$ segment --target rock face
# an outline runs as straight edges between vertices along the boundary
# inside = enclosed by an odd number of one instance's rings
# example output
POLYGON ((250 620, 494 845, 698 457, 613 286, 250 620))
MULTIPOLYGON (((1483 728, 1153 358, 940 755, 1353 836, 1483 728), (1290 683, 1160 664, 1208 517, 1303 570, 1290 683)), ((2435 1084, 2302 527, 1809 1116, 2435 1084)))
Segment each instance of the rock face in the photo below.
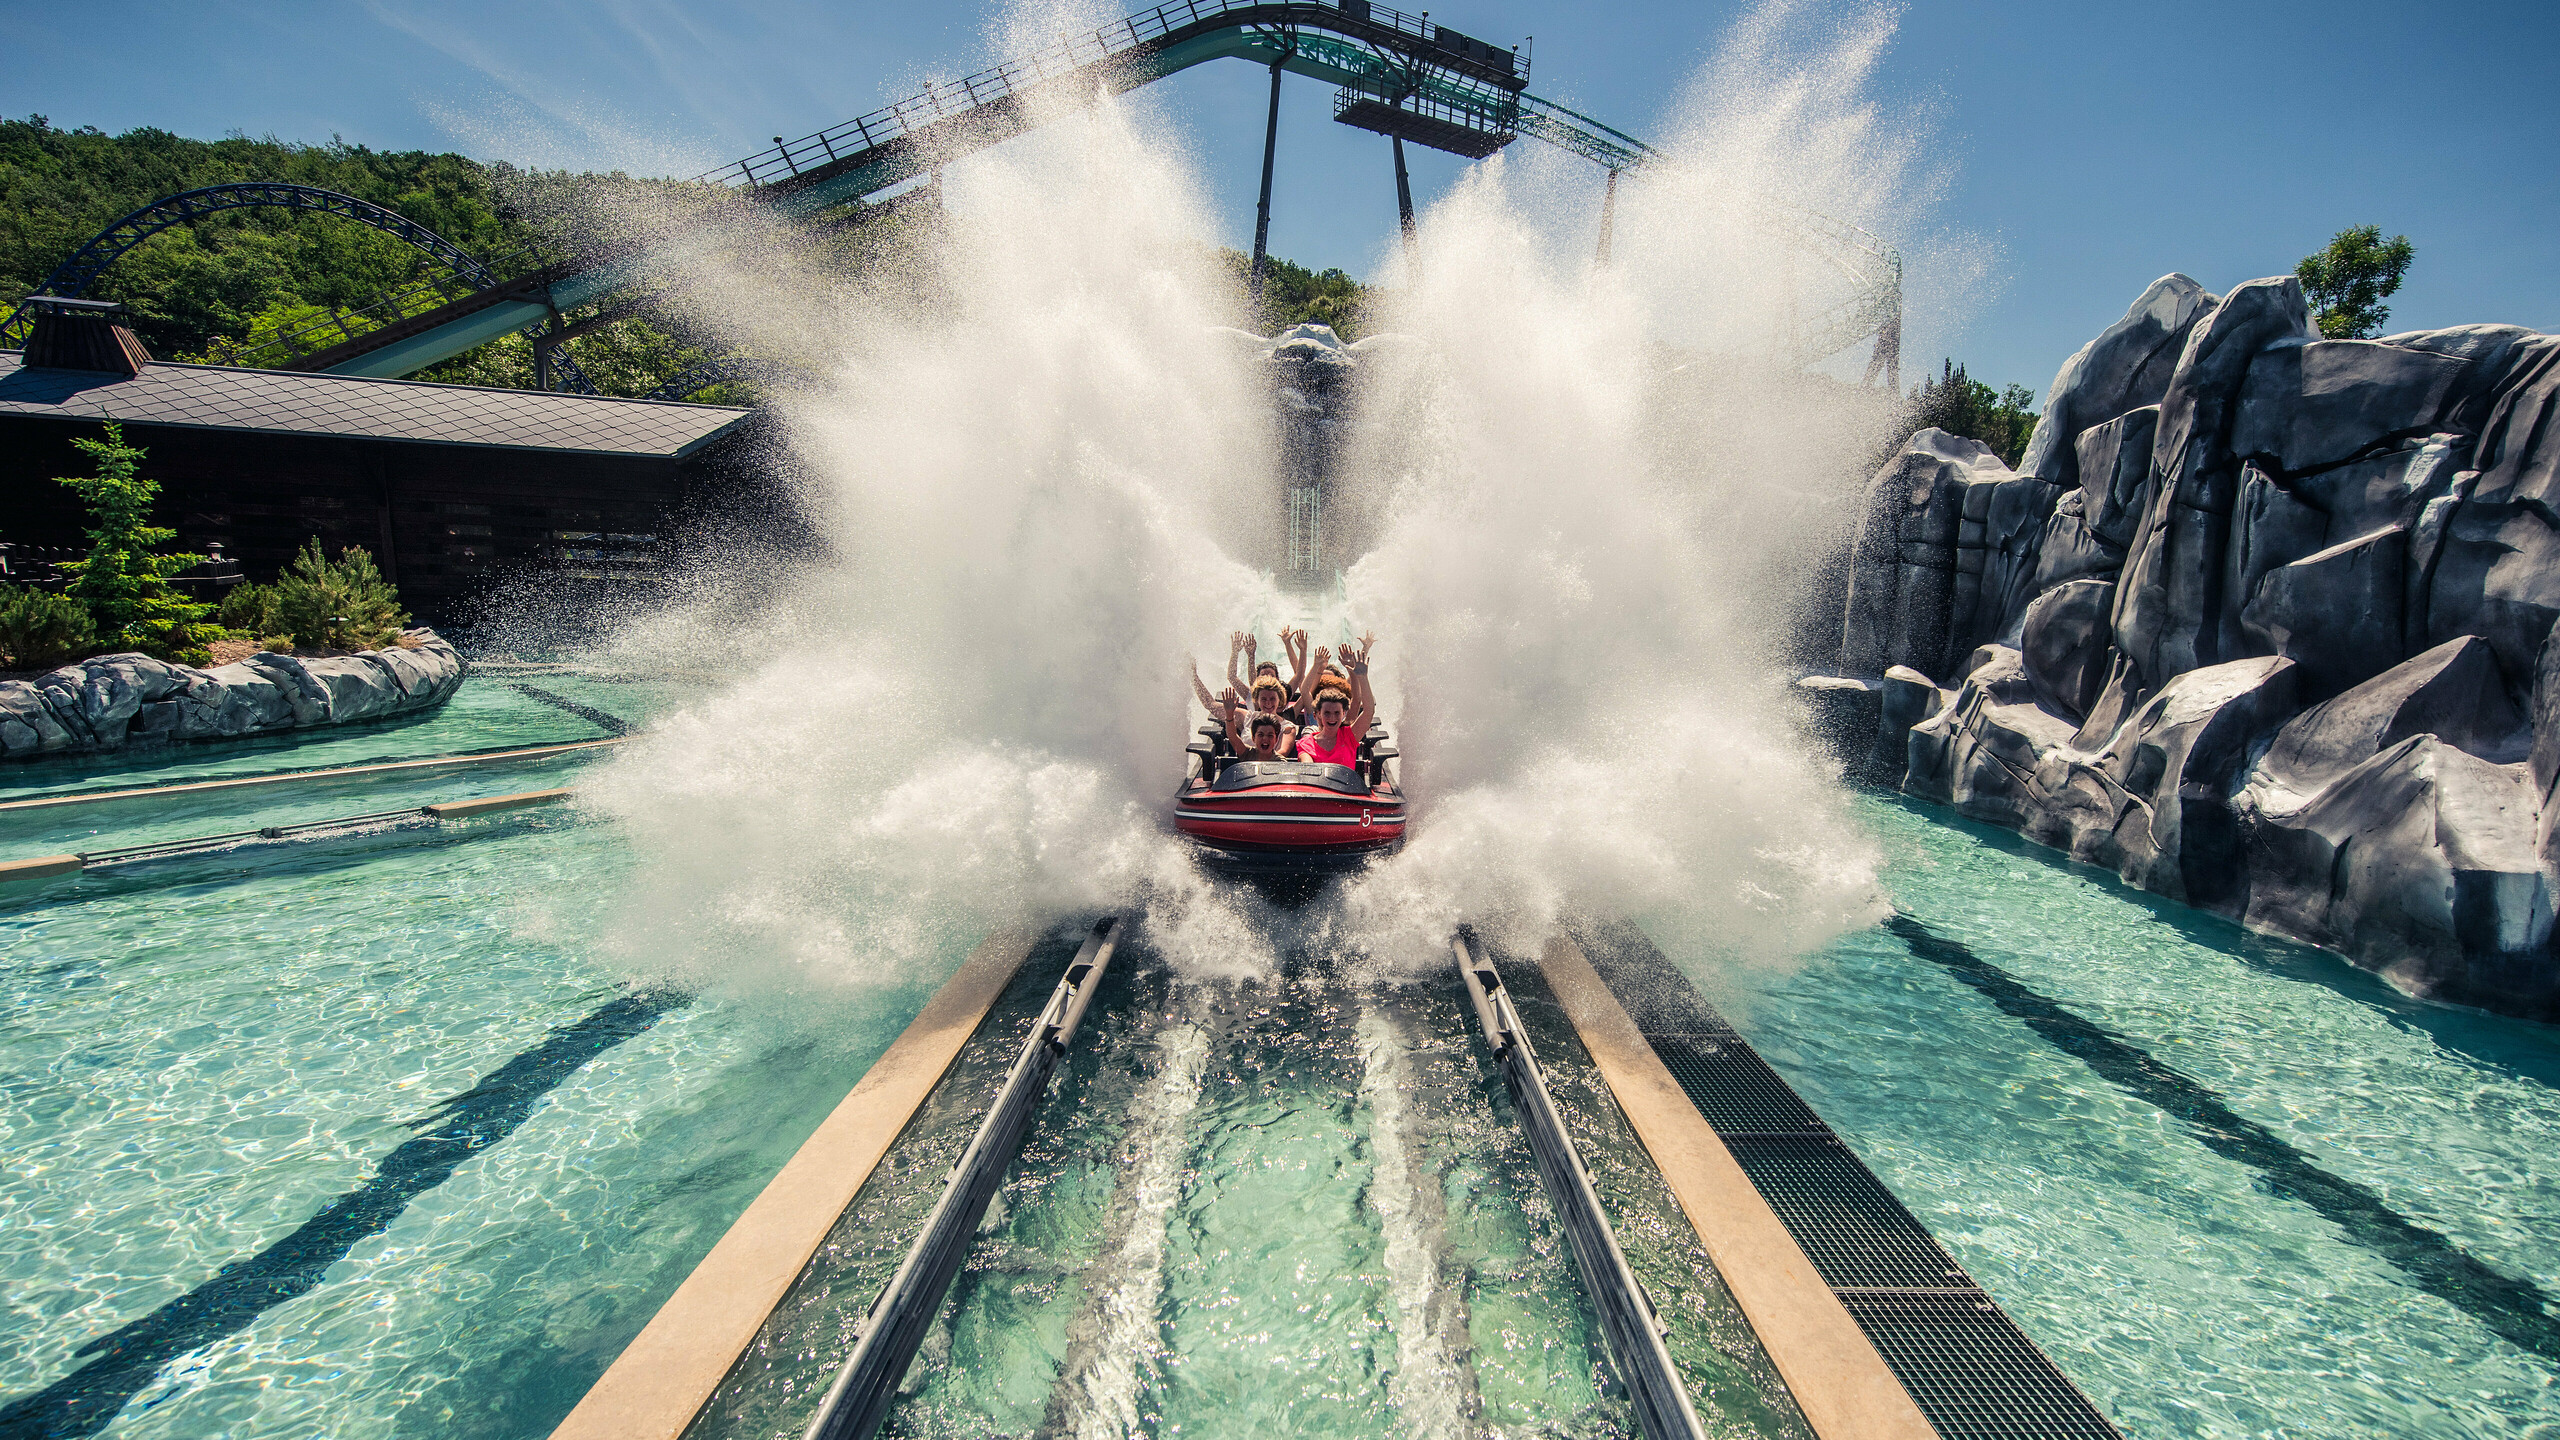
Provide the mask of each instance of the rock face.
POLYGON ((1869 486, 1833 686, 1861 680, 1881 696, 1876 742, 1847 747, 1869 773, 2117 872, 2129 882, 2263 929, 2333 947, 2412 993, 2559 1020, 2560 749, 2560 338, 2507 326, 2470 326, 2363 341, 2319 339, 2292 277, 2255 281, 2219 298, 2172 274, 2061 368, 2042 420, 2015 473, 1976 443, 1921 430, 1869 486))
POLYGON ((321 659, 262 653, 236 663, 202 671, 133 653, 97 657, 60 668, 33 681, 0 682, 0 757, 11 760, 117 750, 135 744, 217 739, 371 719, 431 708, 446 701, 462 681, 464 665, 457 651, 430 629, 404 633, 402 647, 321 659))

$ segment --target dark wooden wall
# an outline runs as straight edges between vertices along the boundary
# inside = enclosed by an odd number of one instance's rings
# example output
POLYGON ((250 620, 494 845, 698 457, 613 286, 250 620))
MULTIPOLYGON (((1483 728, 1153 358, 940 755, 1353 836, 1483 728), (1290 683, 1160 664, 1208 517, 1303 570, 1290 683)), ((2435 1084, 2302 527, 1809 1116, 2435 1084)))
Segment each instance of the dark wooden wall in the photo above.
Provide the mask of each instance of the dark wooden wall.
MULTIPOLYGON (((500 578, 536 569, 572 589, 647 584, 679 558, 688 516, 730 509, 760 487, 757 437, 734 432, 685 460, 548 452, 126 425, 127 440, 148 452, 141 470, 162 485, 158 521, 179 531, 179 548, 203 552, 217 545, 255 580, 268 580, 315 534, 330 553, 355 544, 371 550, 412 611, 431 622, 450 625, 465 617, 472 600, 500 578)), ((81 547, 83 514, 75 494, 52 477, 92 473, 92 463, 69 442, 103 434, 97 423, 0 415, 0 540, 45 547, 81 547)))

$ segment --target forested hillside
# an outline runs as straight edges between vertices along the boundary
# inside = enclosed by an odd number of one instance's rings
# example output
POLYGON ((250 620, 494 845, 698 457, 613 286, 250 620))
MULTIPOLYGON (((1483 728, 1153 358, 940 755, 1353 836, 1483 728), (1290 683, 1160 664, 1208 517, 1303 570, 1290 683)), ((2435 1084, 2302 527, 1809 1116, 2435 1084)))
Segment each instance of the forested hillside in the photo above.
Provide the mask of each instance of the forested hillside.
MULTIPOLYGON (((0 295, 12 300, 34 290, 51 270, 99 230, 138 207, 185 190, 234 181, 281 180, 338 191, 384 206, 433 229, 477 257, 520 247, 531 237, 501 215, 486 168, 460 155, 377 151, 346 145, 307 146, 238 137, 202 142, 147 128, 111 136, 93 128, 57 129, 39 116, 0 122, 0 295)), ((283 211, 242 209, 165 231, 110 267, 90 293, 128 305, 138 334, 162 357, 203 354, 216 339, 245 337, 257 316, 281 306, 357 307, 394 285, 430 273, 435 263, 404 243, 357 224, 283 211)))
MULTIPOLYGON (((146 128, 111 136, 93 127, 63 129, 36 116, 0 122, 0 303, 32 293, 56 266, 107 224, 151 202, 190 189, 236 181, 285 181, 338 191, 382 206, 427 226, 484 262, 514 252, 537 238, 506 206, 500 192, 516 173, 451 153, 384 152, 347 144, 308 145, 239 136, 204 142, 146 128)), ((163 231, 117 261, 87 293, 126 304, 137 333, 160 358, 223 361, 233 345, 372 302, 387 290, 437 272, 437 263, 404 243, 354 222, 288 210, 235 210, 163 231)), ((644 394, 706 356, 645 321, 632 318, 571 341, 567 349, 604 394, 644 394)), ((512 335, 445 362, 416 378, 520 386, 533 384, 531 346, 512 335)), ((737 386, 721 386, 691 398, 733 404, 748 398, 737 386)))
MULTIPOLYGON (((54 268, 109 223, 156 200, 188 190, 236 181, 286 181, 340 192, 383 206, 429 227, 485 262, 513 253, 539 238, 507 205, 507 195, 573 178, 532 174, 447 153, 377 151, 336 141, 321 146, 240 136, 205 142, 146 127, 112 136, 93 127, 57 128, 44 116, 0 121, 0 309, 39 287, 54 268)), ((163 231, 117 261, 87 293, 126 304, 137 333, 160 358, 227 363, 238 348, 371 303, 387 291, 437 273, 437 263, 404 243, 352 221, 279 210, 237 210, 163 231)), ((626 319, 568 342, 569 354, 603 394, 646 394, 708 356, 647 320, 626 319)), ((1273 256, 1262 317, 1266 330, 1304 321, 1329 322, 1348 339, 1360 333, 1365 290, 1339 269, 1317 273, 1273 256)), ((439 364, 416 378, 527 388, 535 381, 531 345, 511 335, 439 364)), ((735 382, 690 397, 712 403, 745 403, 752 393, 735 382)), ((1240 284, 1246 256, 1227 252, 1240 284)))

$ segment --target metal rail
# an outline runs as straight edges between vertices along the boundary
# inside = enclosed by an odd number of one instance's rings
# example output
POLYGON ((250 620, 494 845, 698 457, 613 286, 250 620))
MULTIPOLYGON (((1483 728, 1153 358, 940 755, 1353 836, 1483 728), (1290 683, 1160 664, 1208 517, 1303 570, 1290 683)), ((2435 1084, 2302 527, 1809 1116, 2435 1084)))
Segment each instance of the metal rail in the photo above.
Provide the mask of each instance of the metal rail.
POLYGON ((318 769, 281 770, 219 780, 183 782, 164 785, 48 794, 0 803, 0 814, 100 803, 158 799, 313 780, 340 780, 418 770, 541 760, 623 744, 634 736, 620 735, 605 738, 540 746, 464 752, 430 757, 318 769))
POLYGON ((863 1320, 859 1339, 805 1432, 805 1440, 867 1440, 883 1421, 898 1385, 937 1313, 990 1201, 1020 1149, 1036 1107, 1087 1010, 1119 941, 1120 923, 1114 916, 1095 923, 1029 1034, 998 1095, 902 1265, 863 1320))
POLYGON ((0 863, 0 879, 45 878, 244 847, 253 843, 326 838, 362 831, 373 834, 440 825, 448 821, 549 804, 568 799, 574 793, 564 788, 419 806, 196 837, 0 863))
POLYGON ((700 182, 752 188, 787 182, 988 106, 1101 64, 1131 59, 1196 36, 1207 27, 1305 25, 1330 30, 1417 65, 1442 69, 1486 85, 1515 91, 1526 84, 1525 62, 1513 53, 1466 46, 1453 30, 1376 4, 1327 5, 1249 0, 1175 0, 1091 31, 1069 33, 1034 52, 953 81, 927 81, 922 92, 829 129, 769 149, 693 178, 700 182))
POLYGON ((1480 945, 1463 933, 1451 939, 1457 965, 1481 1027, 1502 1069, 1529 1139, 1541 1179, 1574 1254, 1584 1289, 1598 1314, 1616 1368, 1648 1440, 1703 1440, 1704 1430, 1664 1342, 1664 1328, 1650 1298, 1628 1264, 1591 1181, 1557 1113, 1535 1052, 1501 979, 1480 945))

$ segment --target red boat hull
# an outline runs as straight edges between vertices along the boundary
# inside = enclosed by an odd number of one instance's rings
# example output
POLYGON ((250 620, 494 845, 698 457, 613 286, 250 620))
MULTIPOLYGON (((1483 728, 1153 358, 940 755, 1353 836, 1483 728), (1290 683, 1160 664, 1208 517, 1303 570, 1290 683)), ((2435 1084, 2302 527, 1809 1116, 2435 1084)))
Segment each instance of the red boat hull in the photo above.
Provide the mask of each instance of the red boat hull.
POLYGON ((1385 783, 1347 794, 1342 788, 1287 781, 1238 785, 1230 778, 1213 787, 1207 780, 1189 780, 1175 798, 1175 820, 1179 831, 1210 851, 1262 860, 1299 856, 1317 860, 1353 861, 1399 848, 1405 836, 1406 806, 1399 787, 1385 783))

